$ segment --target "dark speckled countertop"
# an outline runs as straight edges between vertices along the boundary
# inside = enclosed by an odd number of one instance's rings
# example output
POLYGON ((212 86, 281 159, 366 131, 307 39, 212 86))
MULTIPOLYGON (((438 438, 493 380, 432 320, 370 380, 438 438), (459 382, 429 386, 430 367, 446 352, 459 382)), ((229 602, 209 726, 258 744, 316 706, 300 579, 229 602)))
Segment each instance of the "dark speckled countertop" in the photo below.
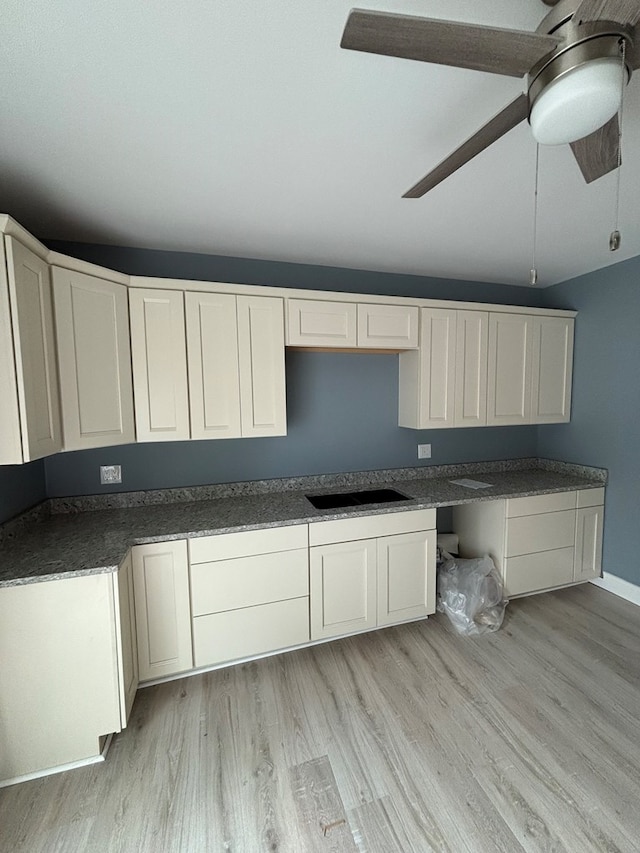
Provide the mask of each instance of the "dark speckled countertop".
POLYGON ((0 587, 116 570, 131 545, 167 540, 188 538, 346 517, 403 511, 409 509, 441 507, 483 500, 498 499, 604 486, 606 471, 529 459, 529 467, 524 467, 521 459, 491 467, 490 463, 441 467, 437 469, 401 469, 396 472, 371 472, 377 476, 338 475, 334 478, 324 477, 320 489, 317 477, 287 482, 288 487, 263 493, 238 495, 191 501, 162 502, 146 505, 51 514, 26 524, 18 531, 0 541, 0 587), (356 484, 363 488, 370 486, 393 488, 407 495, 407 500, 390 504, 361 506, 339 510, 315 510, 304 493, 352 490, 356 484), (449 482, 463 476, 492 483, 490 489, 472 490, 449 482), (381 473, 389 479, 379 479, 381 473))

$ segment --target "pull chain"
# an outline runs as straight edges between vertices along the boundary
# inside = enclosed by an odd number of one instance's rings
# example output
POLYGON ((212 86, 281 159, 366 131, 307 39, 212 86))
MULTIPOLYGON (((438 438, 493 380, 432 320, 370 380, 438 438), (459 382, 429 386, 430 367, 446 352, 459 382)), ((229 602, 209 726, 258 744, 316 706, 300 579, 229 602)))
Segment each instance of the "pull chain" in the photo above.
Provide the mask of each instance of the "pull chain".
POLYGON ((619 249, 621 242, 621 237, 619 227, 620 199, 621 175, 622 153, 621 149, 622 145, 622 128, 625 85, 626 65, 626 40, 622 39, 621 51, 622 57, 622 66, 621 85, 622 89, 621 102, 618 118, 618 141, 617 170, 614 220, 615 226, 610 236, 609 245, 610 251, 614 252, 619 249))
POLYGON ((534 204, 533 227, 532 262, 530 273, 530 286, 536 286, 538 279, 538 274, 536 264, 537 236, 538 218, 538 199, 539 177, 539 159, 540 145, 536 142, 535 177, 534 204))

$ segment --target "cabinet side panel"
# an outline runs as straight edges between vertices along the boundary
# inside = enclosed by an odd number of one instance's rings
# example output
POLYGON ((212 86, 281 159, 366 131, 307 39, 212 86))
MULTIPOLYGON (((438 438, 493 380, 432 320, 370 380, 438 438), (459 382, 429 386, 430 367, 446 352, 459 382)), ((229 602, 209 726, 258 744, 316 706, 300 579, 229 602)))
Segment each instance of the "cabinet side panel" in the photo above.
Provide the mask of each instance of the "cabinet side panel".
POLYGON ((505 549, 505 530, 506 524, 504 499, 456 506, 453 510, 453 531, 459 536, 460 556, 464 558, 478 557, 487 554, 491 556, 499 570, 503 568, 505 549))
POLYGON ((6 779, 97 756, 100 736, 120 730, 120 713, 115 640, 113 588, 111 574, 97 575, 11 587, 0 590, 0 720, 0 779, 6 779))

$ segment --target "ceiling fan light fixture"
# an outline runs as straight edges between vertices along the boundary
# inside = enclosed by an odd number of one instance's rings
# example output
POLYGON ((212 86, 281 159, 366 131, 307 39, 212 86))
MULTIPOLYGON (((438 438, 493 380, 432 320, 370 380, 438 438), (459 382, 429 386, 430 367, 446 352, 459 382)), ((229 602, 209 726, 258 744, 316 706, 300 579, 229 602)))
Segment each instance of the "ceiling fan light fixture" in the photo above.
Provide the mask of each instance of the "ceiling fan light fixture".
POLYGON ((573 142, 589 135, 607 123, 620 109, 622 98, 622 81, 623 67, 620 58, 606 57, 592 60, 576 67, 557 77, 542 89, 531 106, 529 120, 534 138, 541 144, 558 145, 573 142))

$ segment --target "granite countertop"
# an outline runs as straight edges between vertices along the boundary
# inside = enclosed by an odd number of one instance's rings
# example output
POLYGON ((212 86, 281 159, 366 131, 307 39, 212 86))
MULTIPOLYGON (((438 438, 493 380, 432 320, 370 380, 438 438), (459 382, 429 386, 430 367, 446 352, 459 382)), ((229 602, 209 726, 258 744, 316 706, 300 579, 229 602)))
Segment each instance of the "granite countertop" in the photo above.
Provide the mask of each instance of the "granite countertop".
MULTIPOLYGON (((434 476, 438 471, 423 469, 400 469, 398 478, 388 471, 389 479, 367 478, 359 480, 359 487, 393 488, 408 496, 406 500, 390 504, 350 507, 338 510, 315 510, 304 494, 352 490, 357 480, 340 475, 324 479, 322 489, 315 483, 302 488, 208 499, 55 514, 27 524, 18 532, 0 542, 0 587, 117 570, 131 545, 349 517, 455 505, 472 502, 604 486, 606 472, 553 463, 554 470, 538 467, 520 467, 493 471, 487 462, 479 473, 478 464, 467 466, 441 466, 444 476, 434 476), (463 476, 491 483, 491 488, 474 490, 449 482, 463 476), (401 479, 403 473, 413 476, 401 479)), ((305 480, 297 480, 295 485, 302 485, 305 480)))

